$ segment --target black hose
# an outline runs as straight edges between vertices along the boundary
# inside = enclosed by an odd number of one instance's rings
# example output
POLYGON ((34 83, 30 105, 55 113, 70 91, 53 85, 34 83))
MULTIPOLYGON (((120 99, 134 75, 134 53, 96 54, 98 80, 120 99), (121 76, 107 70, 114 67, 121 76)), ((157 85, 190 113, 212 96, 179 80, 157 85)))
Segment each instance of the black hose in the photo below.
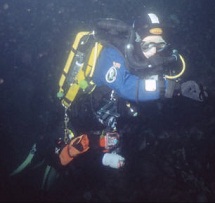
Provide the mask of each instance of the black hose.
POLYGON ((142 69, 147 67, 148 63, 139 61, 136 58, 135 60, 134 53, 134 44, 136 36, 136 33, 132 27, 130 30, 130 36, 128 42, 125 47, 125 54, 128 61, 131 67, 135 69, 142 69))

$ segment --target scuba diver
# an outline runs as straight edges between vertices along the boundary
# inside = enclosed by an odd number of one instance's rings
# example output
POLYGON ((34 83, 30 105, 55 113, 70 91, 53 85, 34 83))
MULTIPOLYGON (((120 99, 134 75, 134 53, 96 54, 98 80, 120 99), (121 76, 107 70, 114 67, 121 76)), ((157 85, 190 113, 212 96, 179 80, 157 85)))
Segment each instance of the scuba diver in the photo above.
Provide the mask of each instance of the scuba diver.
MULTIPOLYGON (((157 15, 153 13, 148 13, 138 17, 131 26, 121 21, 111 18, 95 20, 93 31, 84 31, 80 32, 76 35, 59 81, 59 90, 57 95, 64 109, 64 135, 57 140, 54 152, 50 160, 55 160, 50 162, 44 175, 44 182, 46 181, 50 167, 57 168, 62 168, 70 165, 74 160, 90 151, 91 148, 99 149, 99 161, 104 165, 116 169, 122 168, 125 164, 125 159, 121 154, 121 138, 123 137, 119 131, 117 124, 120 115, 118 111, 118 103, 121 98, 124 102, 126 107, 133 117, 139 115, 135 107, 139 102, 153 101, 166 98, 169 99, 180 95, 201 102, 207 99, 208 95, 204 87, 200 86, 194 81, 189 81, 181 83, 181 77, 186 69, 186 64, 183 57, 164 40, 163 35, 163 28, 157 15), (100 88, 106 91, 107 97, 100 102, 92 101, 94 118, 104 127, 98 134, 86 132, 76 133, 69 126, 70 122, 68 112, 74 109, 74 103, 79 102, 83 96, 92 95, 100 88)), ((34 145, 30 158, 35 154, 35 147, 34 145)))
MULTIPOLYGON (((138 17, 131 26, 119 20, 110 18, 104 19, 100 19, 94 22, 95 31, 87 32, 81 32, 77 34, 63 72, 59 82, 59 91, 57 95, 66 111, 72 107, 74 101, 84 94, 92 94, 96 88, 103 87, 107 87, 109 92, 109 98, 104 106, 93 113, 99 122, 103 124, 105 128, 109 128, 108 132, 117 132, 117 120, 120 116, 117 112, 117 102, 120 98, 125 100, 130 112, 133 112, 133 116, 137 115, 134 104, 138 104, 139 102, 152 101, 164 98, 172 98, 180 95, 201 102, 207 98, 207 92, 194 81, 188 81, 181 84, 181 77, 185 71, 186 65, 183 57, 164 40, 163 35, 163 28, 157 15, 153 13, 148 13, 138 17)), ((115 152, 108 155, 110 163, 125 160, 120 156, 115 152)), ((103 158, 107 157, 105 153, 103 158)), ((125 164, 119 164, 120 167, 125 164)))
MULTIPOLYGON (((163 98, 171 98, 180 95, 202 102, 207 96, 207 92, 194 81, 188 81, 180 84, 181 77, 185 71, 185 62, 183 57, 164 40, 163 36, 163 29, 157 15, 153 13, 148 13, 147 15, 139 16, 134 22, 131 27, 123 22, 113 19, 102 19, 97 21, 95 31, 89 32, 81 32, 77 35, 59 83, 60 88, 58 93, 58 97, 66 110, 72 106, 72 102, 77 99, 79 95, 84 93, 91 94, 95 88, 104 86, 109 88, 110 97, 106 104, 99 110, 95 114, 99 122, 110 129, 115 133, 117 120, 119 116, 116 109, 118 98, 122 98, 127 101, 128 108, 134 110, 130 102, 141 102, 157 100, 163 98), (102 39, 108 38, 108 34, 111 42, 102 39), (114 35, 118 37, 114 42, 114 35), (122 43, 123 39, 126 42, 122 43)), ((118 158, 122 160, 116 153, 111 153, 112 159, 118 158)))

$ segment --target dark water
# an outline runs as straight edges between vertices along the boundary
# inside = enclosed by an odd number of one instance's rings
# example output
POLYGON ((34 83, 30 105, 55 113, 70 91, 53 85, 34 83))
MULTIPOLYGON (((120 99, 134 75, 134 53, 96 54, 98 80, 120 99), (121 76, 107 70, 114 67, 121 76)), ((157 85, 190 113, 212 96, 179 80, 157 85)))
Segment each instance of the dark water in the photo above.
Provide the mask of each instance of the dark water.
MULTIPOLYGON (((214 52, 215 42, 213 38, 215 27, 214 7, 215 2, 211 0, 171 0, 81 0, 48 0, 44 1, 28 0, 0 0, 0 89, 1 93, 0 106, 0 124, 1 162, 0 173, 1 183, 0 188, 2 201, 38 201, 43 200, 79 202, 113 202, 147 202, 152 201, 161 202, 165 201, 198 202, 215 201, 215 137, 215 107, 214 103, 215 97, 215 67, 214 52), (7 175, 25 159, 33 143, 40 141, 43 148, 41 155, 46 150, 46 146, 63 131, 62 124, 64 111, 56 97, 58 89, 58 80, 70 49, 72 39, 77 32, 84 29, 89 29, 90 21, 102 17, 111 17, 120 19, 131 24, 137 14, 144 10, 152 10, 161 16, 166 25, 165 38, 176 47, 185 58, 188 68, 184 75, 185 80, 192 79, 207 86, 210 98, 206 103, 200 103, 181 98, 170 101, 159 101, 139 105, 141 115, 137 118, 124 117, 118 123, 124 134, 123 153, 127 160, 125 168, 119 171, 100 167, 94 163, 93 155, 89 160, 78 164, 59 179, 48 194, 42 194, 40 189, 43 175, 45 169, 43 165, 34 169, 27 170, 11 178, 7 175)), ((82 127, 81 123, 90 115, 80 112, 79 117, 80 122, 74 118, 72 122, 82 127)), ((95 123, 88 123, 86 128, 95 127, 95 123)))

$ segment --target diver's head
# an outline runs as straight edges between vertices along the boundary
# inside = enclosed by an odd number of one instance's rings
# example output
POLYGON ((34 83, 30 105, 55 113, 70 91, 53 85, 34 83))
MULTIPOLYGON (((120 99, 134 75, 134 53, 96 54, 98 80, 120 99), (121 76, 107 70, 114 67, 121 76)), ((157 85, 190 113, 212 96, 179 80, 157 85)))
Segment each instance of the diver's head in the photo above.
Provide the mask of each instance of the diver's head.
POLYGON ((146 58, 148 58, 154 55, 155 53, 160 52, 166 47, 166 43, 162 37, 163 31, 160 21, 156 14, 152 13, 148 13, 148 14, 140 16, 134 21, 133 26, 134 29, 136 33, 136 41, 140 43, 141 49, 146 58))
POLYGON ((163 34, 163 30, 159 19, 157 15, 153 13, 149 13, 145 14, 144 12, 144 14, 137 17, 133 24, 133 27, 134 29, 141 39, 143 39, 143 37, 145 37, 149 35, 157 35, 161 36, 163 34))

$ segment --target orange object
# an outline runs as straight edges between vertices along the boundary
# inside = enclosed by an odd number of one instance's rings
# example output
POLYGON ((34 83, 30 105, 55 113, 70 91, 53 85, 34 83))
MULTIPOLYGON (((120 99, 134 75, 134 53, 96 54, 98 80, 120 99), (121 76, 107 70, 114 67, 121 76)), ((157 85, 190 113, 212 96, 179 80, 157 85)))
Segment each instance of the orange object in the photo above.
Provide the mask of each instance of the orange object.
POLYGON ((103 134, 100 138, 99 142, 99 146, 103 148, 104 148, 103 151, 104 153, 109 152, 109 151, 110 150, 106 149, 107 139, 106 141, 106 136, 103 136, 103 134))
POLYGON ((71 140, 70 143, 65 146, 60 153, 59 157, 60 159, 61 164, 64 166, 71 162, 75 157, 85 152, 89 149, 89 140, 87 135, 85 134, 82 135, 77 137, 71 140))
POLYGON ((105 132, 105 134, 102 133, 101 137, 100 135, 99 146, 103 148, 104 148, 103 151, 104 152, 110 152, 108 151, 114 148, 118 145, 119 139, 119 134, 116 132, 105 132))
POLYGON ((100 147, 104 147, 105 149, 106 145, 106 137, 105 136, 101 136, 99 142, 100 147))

